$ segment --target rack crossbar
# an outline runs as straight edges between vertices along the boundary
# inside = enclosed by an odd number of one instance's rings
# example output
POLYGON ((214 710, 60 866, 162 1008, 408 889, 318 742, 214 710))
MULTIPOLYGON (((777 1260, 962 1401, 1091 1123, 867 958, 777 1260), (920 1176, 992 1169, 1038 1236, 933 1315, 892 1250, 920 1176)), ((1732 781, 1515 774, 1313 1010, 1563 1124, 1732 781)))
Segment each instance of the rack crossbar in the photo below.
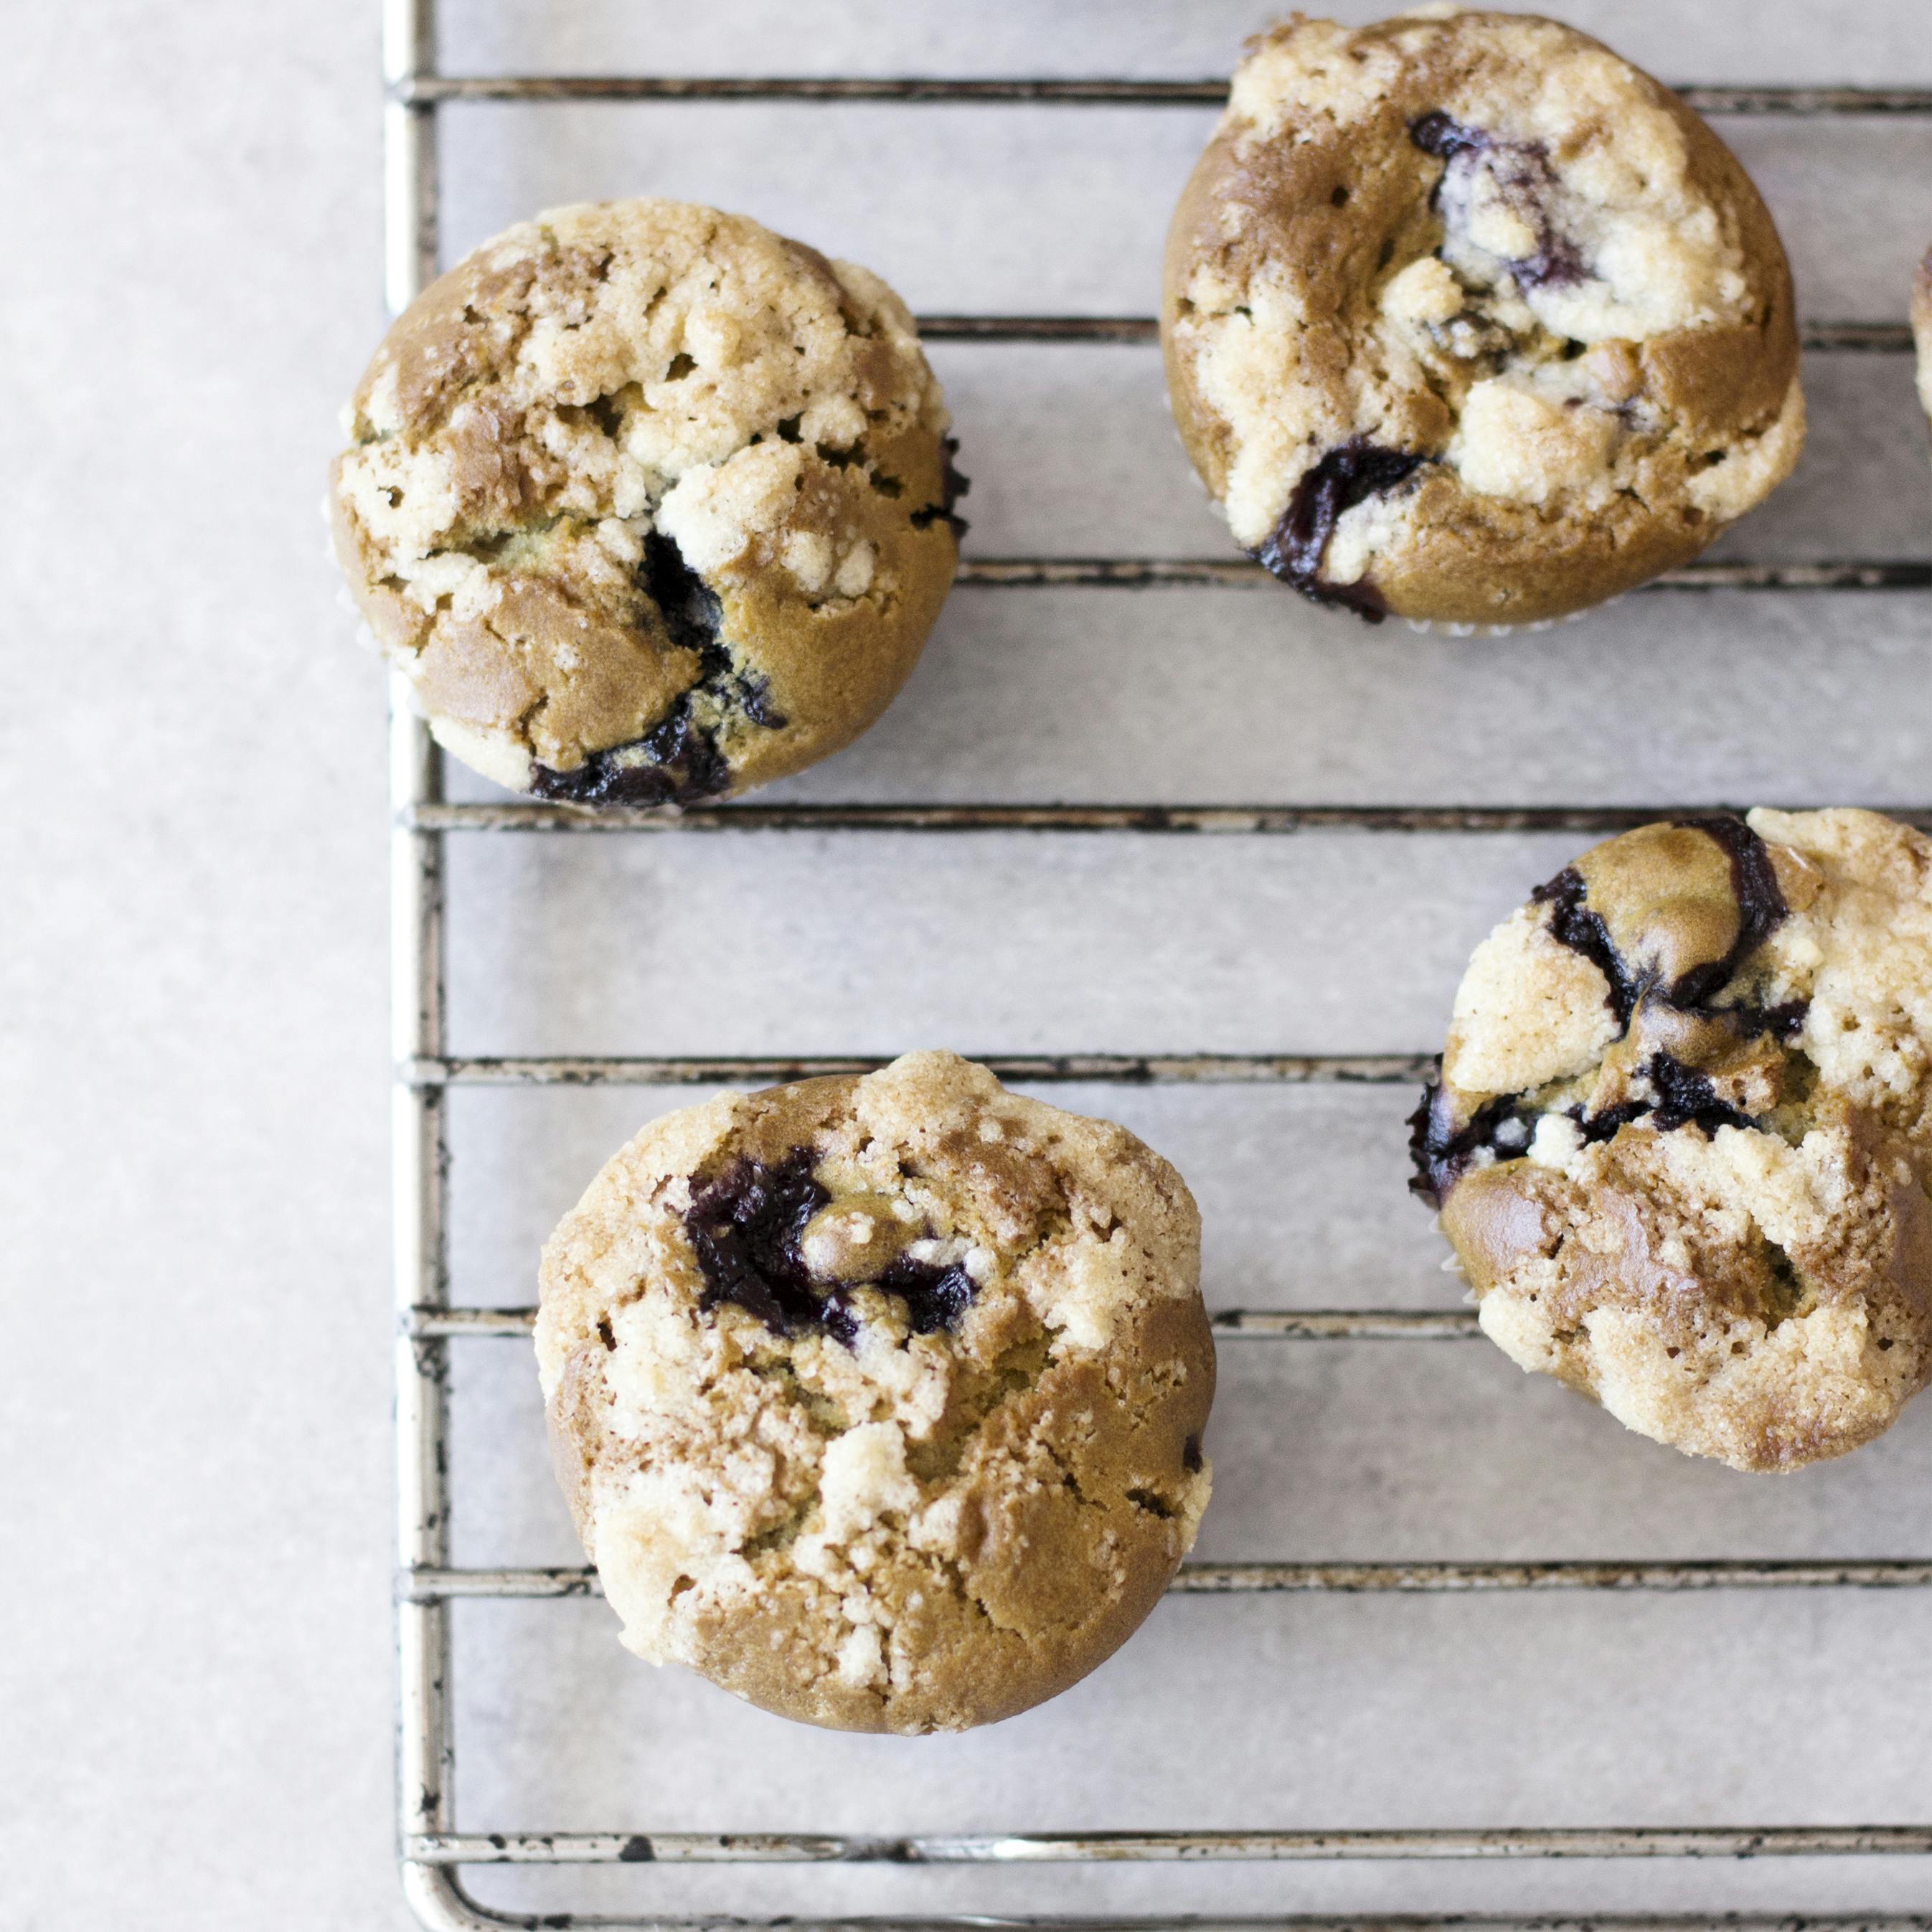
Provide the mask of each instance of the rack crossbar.
MULTIPOLYGON (((413 107, 477 102, 599 101, 994 104, 1217 109, 1226 104, 1228 86, 1225 80, 1061 76, 1024 77, 796 76, 783 77, 608 75, 442 75, 418 71, 392 82, 391 99, 413 107)), ((1697 113, 1745 117, 1932 116, 1932 88, 1680 85, 1673 90, 1697 113)))
MULTIPOLYGON (((1154 316, 934 314, 918 317, 917 327, 922 340, 989 344, 1056 343, 1145 344, 1158 340, 1159 323, 1154 316)), ((1819 321, 1798 324, 1801 346, 1815 352, 1909 353, 1916 345, 1910 327, 1905 322, 1819 321)))
MULTIPOLYGON (((442 1057, 420 1056, 401 1065, 398 1078, 418 1091, 457 1085, 767 1085, 820 1077, 866 1074, 887 1064, 889 1057, 442 1057)), ((1424 1054, 1340 1055, 1211 1054, 1164 1056, 1106 1054, 1047 1055, 972 1055, 1005 1083, 1028 1084, 1082 1083, 1132 1084, 1411 1084, 1426 1079, 1435 1070, 1436 1056, 1424 1054)))
MULTIPOLYGON (((1713 1914, 1504 1916, 1387 1914, 1155 1916, 1108 1914, 1104 1920, 976 1914, 915 1917, 868 1915, 830 1920, 789 1917, 778 1922, 706 1914, 700 1919, 565 1912, 501 1912, 477 1906, 461 1890, 452 1865, 422 1860, 405 1862, 405 1888, 426 1924, 452 1932, 763 1932, 776 1923, 789 1932, 1932 1932, 1932 1916, 1915 1914, 1804 1915, 1713 1914)), ((645 1862, 652 1840, 632 1836, 624 1841, 634 1847, 627 1862, 645 1862)))
MULTIPOLYGON (((1712 1559, 1683 1562, 1570 1561, 1544 1562, 1292 1562, 1268 1561, 1184 1564, 1170 1587, 1170 1594, 1214 1596, 1256 1594, 1476 1594, 1585 1591, 1678 1593, 1718 1590, 1834 1589, 1918 1589, 1932 1587, 1932 1562, 1910 1559, 1712 1559)), ((424 1565, 402 1572, 398 1588, 406 1601, 428 1604, 458 1599, 552 1599, 599 1597, 603 1591, 596 1570, 588 1567, 458 1568, 424 1565)))
POLYGON ((1932 1854, 1932 1828, 1874 1825, 1838 1827, 1668 1827, 1317 1831, 1178 1831, 1124 1833, 873 1837, 800 1834, 583 1833, 424 1834, 411 1841, 410 1855, 434 1864, 710 1863, 728 1862, 932 1864, 1362 1860, 1893 1856, 1932 1854))
MULTIPOLYGON (((968 556, 960 562, 956 581, 959 585, 1009 588, 1229 588, 1281 591, 1282 586, 1258 562, 1245 556, 1189 559, 968 556)), ((1904 559, 1781 562, 1702 560, 1660 574, 1636 588, 1632 595, 1710 591, 1922 591, 1932 587, 1932 560, 1904 559)), ((1474 634, 1486 627, 1471 625, 1438 627, 1447 635, 1474 634)))
MULTIPOLYGON (((1480 1332, 1474 1311, 1465 1309, 1442 1310, 1265 1310, 1230 1309, 1214 1312, 1210 1318, 1217 1340, 1324 1341, 1464 1340, 1479 1338, 1480 1332)), ((405 1311, 401 1331, 410 1338, 524 1339, 533 1332, 536 1314, 534 1306, 452 1307, 425 1306, 405 1311)))
MULTIPOLYGON (((570 833, 781 831, 994 833, 1032 832, 1292 836, 1312 832, 1608 834, 1663 820, 1745 810, 1739 806, 1708 802, 1640 806, 1482 806, 844 803, 736 804, 710 806, 591 809, 552 803, 449 803, 405 807, 400 822, 410 829, 436 832, 536 832, 570 833)), ((1932 831, 1932 807, 1882 804, 1873 808, 1922 830, 1932 831)))

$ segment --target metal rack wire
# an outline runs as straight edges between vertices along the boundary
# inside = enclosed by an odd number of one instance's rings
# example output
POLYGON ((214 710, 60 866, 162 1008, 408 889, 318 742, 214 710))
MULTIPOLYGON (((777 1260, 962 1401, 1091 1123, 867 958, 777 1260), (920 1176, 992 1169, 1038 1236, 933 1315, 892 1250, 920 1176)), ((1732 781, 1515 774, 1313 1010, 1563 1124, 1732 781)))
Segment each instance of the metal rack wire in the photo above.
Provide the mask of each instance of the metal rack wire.
MULTIPOLYGON (((392 694, 391 758, 398 1563, 400 1856, 405 1893, 424 1925, 464 1932, 505 1927, 721 1923, 494 1912, 475 1904, 458 1884, 456 1868, 479 1864, 1013 1864, 1050 1861, 1646 1858, 1906 1855, 1932 1861, 1932 1826, 1190 1832, 900 1836, 616 1832, 464 1833, 455 1820, 450 1606, 460 1598, 576 1598, 597 1594, 596 1576, 585 1568, 456 1568, 450 1562, 446 1352, 452 1341, 528 1336, 535 1311, 453 1305, 448 1269, 446 1096, 457 1085, 760 1084, 874 1066, 867 1058, 454 1058, 446 1049, 444 956, 444 840, 454 832, 626 833, 783 830, 1289 836, 1316 831, 1602 833, 1649 820, 1672 808, 788 804, 580 814, 553 805, 446 802, 440 760, 399 682, 392 694)), ((782 79, 447 76, 436 71, 434 0, 385 0, 385 262, 388 306, 400 310, 435 272, 439 246, 435 115, 442 104, 485 100, 938 102, 1202 107, 1222 100, 1221 82, 1055 79, 782 79)), ((1185 1594, 1932 1588, 1932 1560, 1188 1564, 1173 1587, 1185 1594)), ((1415 1082, 1430 1063, 1421 1055, 1090 1054, 989 1058, 1006 1081, 1166 1083, 1415 1082)), ((1243 560, 1022 557, 966 561, 958 581, 988 587, 1248 586, 1267 580, 1243 560)), ((1469 1312, 1230 1310, 1214 1318, 1222 1340, 1466 1341, 1478 1333, 1469 1312)), ((1932 589, 1932 563, 1851 559, 1819 564, 1700 562, 1659 580, 1662 591, 1932 589)), ((1932 116, 1932 90, 1696 87, 1682 91, 1700 112, 1727 115, 1932 116)), ((1156 332, 1150 317, 942 315, 921 320, 927 339, 976 342, 1148 342, 1156 332)), ((1910 332, 1891 322, 1826 321, 1804 326, 1808 349, 1846 354, 1907 350, 1910 332)), ((1504 1930, 1690 1927, 1702 1918, 1457 1919, 1504 1930)), ((1932 1932, 1932 1913, 1803 1922, 1932 1932)), ((1360 1922, 1300 1916, 1240 1923, 1303 1929, 1360 1922)), ((993 1921, 892 1920, 896 1932, 993 1921)), ((1931 830, 1932 809, 1894 814, 1931 830)))

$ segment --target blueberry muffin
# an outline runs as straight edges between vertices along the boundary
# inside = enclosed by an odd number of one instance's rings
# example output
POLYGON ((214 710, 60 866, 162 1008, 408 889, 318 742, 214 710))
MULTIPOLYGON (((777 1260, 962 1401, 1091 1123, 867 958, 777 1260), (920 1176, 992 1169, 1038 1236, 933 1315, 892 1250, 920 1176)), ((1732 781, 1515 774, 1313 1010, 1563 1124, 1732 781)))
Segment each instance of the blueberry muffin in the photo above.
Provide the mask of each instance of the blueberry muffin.
POLYGON ((1021 1712, 1073 1684, 1117 1648, 1149 1612, 1191 1544, 1210 1490, 1202 1438, 1216 1378, 1212 1343, 1198 1290, 1198 1215, 1174 1170, 1125 1130, 1007 1093, 988 1072, 950 1053, 911 1054, 879 1072, 728 1096, 650 1124, 602 1171, 545 1250, 536 1346, 557 1468, 579 1532, 634 1652, 652 1663, 680 1662, 767 1711, 836 1729, 904 1732, 961 1730, 1021 1712))
POLYGON ((352 446, 334 462, 328 504, 335 550, 352 592, 383 652, 405 671, 437 740, 473 768, 513 790, 586 804, 653 805, 725 796, 792 772, 846 746, 880 716, 907 678, 950 588, 960 532, 946 412, 904 306, 878 278, 730 214, 670 201, 640 200, 560 208, 493 238, 432 284, 396 321, 364 376, 347 416, 352 446))
POLYGON ((1932 1372, 1932 840, 1868 811, 1758 812, 1650 825, 1599 845, 1552 880, 1478 947, 1457 994, 1440 1078, 1414 1120, 1418 1190, 1432 1202, 1478 1299, 1481 1328, 1513 1360, 1593 1396, 1631 1430, 1742 1470, 1784 1470, 1846 1452, 1882 1432, 1932 1372))
POLYGON ((1168 236, 1162 328, 1171 398, 1184 444, 1240 544, 1306 595, 1368 616, 1511 626, 1574 614, 1688 561, 1790 473, 1804 425, 1790 275, 1768 213, 1735 158, 1676 96, 1582 34, 1535 16, 1431 6, 1358 31, 1298 16, 1251 41, 1221 122, 1181 197, 1168 236))

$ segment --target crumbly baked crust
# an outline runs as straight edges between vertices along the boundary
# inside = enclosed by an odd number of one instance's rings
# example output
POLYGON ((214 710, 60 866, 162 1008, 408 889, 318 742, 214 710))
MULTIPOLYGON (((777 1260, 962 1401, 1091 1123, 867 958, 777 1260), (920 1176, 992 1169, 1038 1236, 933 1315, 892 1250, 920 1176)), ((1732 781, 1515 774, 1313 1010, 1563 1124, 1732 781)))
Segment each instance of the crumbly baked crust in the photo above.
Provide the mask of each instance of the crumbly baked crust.
POLYGON ((1298 15, 1250 42, 1222 118, 1176 208, 1168 242, 1162 327, 1169 388, 1181 440, 1240 543, 1308 593, 1370 614, 1503 625, 1551 619, 1600 602, 1690 559, 1789 474, 1803 440, 1791 278, 1770 216, 1736 158, 1677 97, 1586 35, 1539 17, 1436 6, 1358 30, 1298 15))
POLYGON ((407 672, 437 738, 466 762, 508 787, 585 802, 650 803, 728 795, 795 771, 848 744, 885 709, 910 671, 949 588, 958 556, 946 412, 904 304, 877 278, 729 214, 675 202, 640 200, 559 208, 493 238, 432 284, 395 322, 366 371, 347 416, 353 446, 334 463, 328 502, 336 551, 356 599, 382 649, 407 672))
POLYGON ((545 1249, 536 1348, 558 1469, 580 1533, 638 1655, 682 1664, 769 1711, 837 1729, 912 1732, 961 1730, 1012 1714, 1070 1686, 1120 1645, 1151 1609, 1192 1541, 1210 1484, 1200 1442, 1214 1387, 1214 1352, 1198 1290, 1198 1214, 1174 1170, 1124 1129, 1006 1093, 986 1070, 948 1053, 916 1053, 867 1077, 821 1079, 720 1099, 650 1124, 606 1166, 545 1249))
POLYGON ((1441 1205, 1442 1225, 1478 1298, 1482 1328, 1515 1360, 1593 1395, 1632 1430, 1744 1470, 1784 1470, 1844 1453, 1881 1432, 1932 1375, 1932 840, 1871 812, 1755 812, 1744 822, 1725 817, 1648 826, 1600 844, 1552 880, 1478 947, 1458 993, 1439 1081, 1415 1118, 1418 1190, 1441 1205))

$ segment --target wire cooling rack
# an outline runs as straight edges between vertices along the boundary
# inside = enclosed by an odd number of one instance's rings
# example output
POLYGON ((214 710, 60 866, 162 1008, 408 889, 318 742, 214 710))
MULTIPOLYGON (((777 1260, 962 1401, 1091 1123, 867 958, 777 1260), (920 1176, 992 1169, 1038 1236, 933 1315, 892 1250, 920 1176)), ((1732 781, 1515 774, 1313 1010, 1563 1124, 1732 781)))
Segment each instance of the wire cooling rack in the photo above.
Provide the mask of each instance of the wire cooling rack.
MULTIPOLYGON (((456 1084, 755 1084, 872 1067, 868 1058, 454 1058, 446 1050, 444 842, 452 833, 541 832, 576 836, 784 830, 1270 836, 1344 828, 1365 832, 1607 832, 1666 814, 1672 808, 756 804, 583 815, 554 805, 446 802, 440 756, 398 683, 392 694, 392 755, 398 1575, 400 1852, 405 1892, 424 1924, 439 1928, 716 1924, 723 1922, 494 1912, 475 1904, 458 1883, 458 1867, 492 1864, 886 1862, 952 1866, 1035 1862, 1918 1856, 1932 1881, 1932 1826, 1203 1832, 880 1837, 790 1834, 465 1832, 456 1824, 451 1617, 459 1598, 576 1598, 597 1593, 595 1574, 582 1568, 455 1568, 450 1563, 447 1352, 454 1341, 529 1336, 535 1312, 452 1304, 448 1268, 446 1095, 456 1084)), ((437 267, 436 110, 444 103, 491 100, 964 102, 1200 108, 1224 98, 1217 80, 452 76, 436 71, 434 0, 385 0, 385 272, 389 308, 400 310, 437 267)), ((1932 1586, 1932 1560, 1188 1564, 1172 1587, 1183 1593, 1918 1589, 1932 1586)), ((991 1057, 1001 1078, 1020 1082, 1414 1083, 1430 1066, 1426 1056, 1226 1054, 991 1057)), ((958 581, 982 586, 1244 586, 1268 580, 1250 562, 1140 557, 967 560, 958 581)), ((1226 1340, 1458 1341, 1478 1334, 1472 1312, 1359 1310, 1283 1312, 1231 1310, 1214 1318, 1226 1340)), ((1932 563, 1879 558, 1814 563, 1700 562, 1659 580, 1655 592, 1932 589, 1932 563)), ((1932 116, 1932 90, 1696 87, 1683 93, 1700 112, 1741 116, 1932 116)), ((1149 316, 951 315, 922 317, 926 339, 978 342, 1148 342, 1157 332, 1149 316)), ((1808 322, 1806 347, 1846 354, 1908 350, 1909 331, 1888 322, 1808 322)), ((1454 1921, 1491 1928, 1607 1928, 1609 1919, 1551 1917, 1454 1921)), ((1932 1913, 1802 1922, 1932 1932, 1932 1913)), ((1253 1927, 1340 1927, 1366 1922, 1301 1916, 1239 1922, 1253 1927)), ((994 1922, 938 1917, 863 1922, 906 1928, 994 1922)), ((1618 1918, 1616 1925, 1688 1928, 1705 1919, 1618 1918)), ((1448 1924, 1448 1919, 1377 1918, 1378 1925, 1448 1924)), ((1932 830, 1932 809, 1894 814, 1932 830)))

